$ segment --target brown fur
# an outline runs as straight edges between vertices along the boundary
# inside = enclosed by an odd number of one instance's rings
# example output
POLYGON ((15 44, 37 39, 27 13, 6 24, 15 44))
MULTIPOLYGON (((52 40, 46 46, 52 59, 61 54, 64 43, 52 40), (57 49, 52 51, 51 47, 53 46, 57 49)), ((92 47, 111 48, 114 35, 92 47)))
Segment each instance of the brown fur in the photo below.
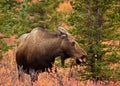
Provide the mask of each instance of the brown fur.
POLYGON ((68 57, 74 57, 76 59, 82 59, 87 56, 86 52, 81 48, 79 46, 72 36, 67 32, 60 28, 55 33, 49 32, 46 30, 42 28, 34 28, 28 36, 24 39, 25 40, 20 42, 22 43, 18 43, 18 46, 16 54, 16 60, 18 67, 18 71, 20 66, 21 67, 22 67, 24 71, 25 72, 29 74, 31 69, 35 71, 35 72, 40 70, 41 71, 45 71, 46 68, 50 68, 52 67, 52 63, 54 63, 55 57, 60 56, 61 56, 63 60, 67 58, 68 57))

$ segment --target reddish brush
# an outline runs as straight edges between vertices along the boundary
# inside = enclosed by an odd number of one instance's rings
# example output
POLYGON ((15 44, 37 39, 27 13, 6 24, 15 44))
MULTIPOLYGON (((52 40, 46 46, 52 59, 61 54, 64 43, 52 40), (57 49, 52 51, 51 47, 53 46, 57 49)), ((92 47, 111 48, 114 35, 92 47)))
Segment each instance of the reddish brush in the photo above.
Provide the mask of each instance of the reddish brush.
MULTIPOLYGON (((96 83, 95 83, 91 80, 84 80, 84 82, 81 78, 83 77, 80 77, 80 73, 81 73, 84 68, 82 65, 82 67, 80 66, 74 66, 71 68, 59 68, 57 67, 57 73, 54 72, 54 71, 56 68, 56 67, 54 64, 53 71, 53 72, 52 73, 44 72, 39 74, 38 81, 34 82, 33 84, 33 86, 120 86, 120 81, 115 81, 117 82, 111 81, 108 82, 104 81, 99 81, 96 83), (81 72, 77 72, 80 71, 81 71, 81 72)), ((17 71, 18 72, 16 68, 15 58, 13 54, 14 54, 14 52, 10 52, 10 55, 7 54, 6 57, 5 55, 2 61, 0 61, 0 86, 30 86, 32 85, 31 83, 30 76, 26 74, 24 74, 23 78, 25 79, 22 82, 18 80, 18 75, 17 71)))

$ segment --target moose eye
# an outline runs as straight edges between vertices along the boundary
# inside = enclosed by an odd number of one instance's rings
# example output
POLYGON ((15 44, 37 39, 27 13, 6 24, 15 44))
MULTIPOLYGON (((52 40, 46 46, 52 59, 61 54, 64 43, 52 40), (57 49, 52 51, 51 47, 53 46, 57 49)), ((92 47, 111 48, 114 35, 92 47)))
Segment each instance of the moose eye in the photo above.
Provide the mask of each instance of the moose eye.
POLYGON ((75 42, 72 42, 72 46, 76 45, 75 44, 75 42))

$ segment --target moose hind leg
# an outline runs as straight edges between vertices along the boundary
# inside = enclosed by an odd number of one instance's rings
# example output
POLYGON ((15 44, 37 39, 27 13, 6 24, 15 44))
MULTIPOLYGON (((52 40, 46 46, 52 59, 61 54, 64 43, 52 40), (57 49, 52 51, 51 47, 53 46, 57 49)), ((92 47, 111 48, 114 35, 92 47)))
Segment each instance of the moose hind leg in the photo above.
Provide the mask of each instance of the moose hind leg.
POLYGON ((30 69, 29 72, 31 78, 31 82, 36 82, 34 81, 38 80, 38 74, 34 69, 30 69))
POLYGON ((19 81, 24 82, 24 75, 23 70, 23 66, 17 66, 18 70, 18 77, 19 81))

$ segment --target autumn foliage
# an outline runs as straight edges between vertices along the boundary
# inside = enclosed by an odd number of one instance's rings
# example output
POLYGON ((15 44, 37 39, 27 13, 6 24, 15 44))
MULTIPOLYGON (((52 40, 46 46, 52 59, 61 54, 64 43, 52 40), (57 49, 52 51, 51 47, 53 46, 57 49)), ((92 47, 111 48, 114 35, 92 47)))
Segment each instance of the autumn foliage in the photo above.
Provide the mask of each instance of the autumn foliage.
MULTIPOLYGON (((38 81, 35 81, 33 84, 33 86, 120 86, 120 82, 118 81, 119 82, 109 81, 110 82, 106 81, 99 81, 96 83, 95 84, 94 80, 87 80, 82 77, 81 72, 85 72, 84 71, 85 66, 75 65, 74 65, 71 67, 64 68, 58 67, 57 68, 58 72, 56 73, 53 71, 52 73, 45 72, 41 73, 39 73, 38 81)), ((24 79, 23 81, 19 81, 18 78, 18 71, 16 67, 15 56, 15 48, 11 50, 9 50, 5 55, 4 53, 4 57, 0 63, 0 86, 31 86, 31 83, 30 76, 24 73, 23 74, 24 79)), ((54 70, 54 68, 52 69, 54 70)))
MULTIPOLYGON (((33 83, 33 86, 120 86, 120 81, 114 80, 115 79, 109 80, 98 80, 96 83, 95 80, 89 78, 89 79, 84 78, 84 75, 81 74, 87 73, 85 70, 86 66, 76 65, 73 64, 72 66, 68 66, 64 68, 60 67, 54 65, 53 70, 54 70, 54 67, 57 67, 57 73, 53 72, 49 73, 47 72, 39 73, 39 75, 38 80, 33 83)), ((24 73, 23 74, 23 81, 19 81, 18 78, 18 71, 16 65, 15 57, 16 47, 12 47, 14 48, 10 49, 2 54, 3 56, 2 60, 0 60, 0 86, 31 86, 32 84, 31 79, 30 81, 30 76, 24 73)), ((3 12, 5 12, 4 15, 8 15, 7 16, 3 16, 3 13, 2 14, 0 13, 1 17, 2 15, 3 17, 0 18, 1 23, 1 32, 7 32, 6 29, 7 27, 8 31, 12 31, 12 27, 14 31, 13 32, 18 35, 17 33, 21 31, 27 30, 24 28, 28 28, 27 29, 32 27, 36 25, 33 25, 37 23, 35 22, 40 20, 37 15, 37 18, 38 20, 35 20, 35 16, 29 16, 29 17, 32 22, 32 23, 25 20, 29 20, 27 18, 25 19, 24 17, 28 17, 28 13, 26 12, 26 8, 24 8, 28 6, 24 0, 15 0, 18 1, 23 5, 21 5, 17 7, 16 6, 17 13, 13 14, 10 11, 10 9, 6 9, 9 7, 3 9, 1 7, 0 11, 3 12), (23 19, 19 15, 18 13, 23 14, 23 19), (21 12, 17 12, 20 11, 20 9, 19 8, 21 8, 21 10, 21 12), (1 9, 3 10, 5 9, 5 11, 1 11, 1 9), (16 23, 16 21, 18 22, 20 23, 16 23), (12 24, 11 22, 13 22, 13 26, 12 24), (22 9, 21 7, 23 6, 23 7, 22 9), (32 26, 29 25, 31 24, 32 26), (28 27, 27 25, 28 23, 28 27), (19 19, 20 18, 22 19, 19 19), (7 20, 8 19, 10 20, 7 20), (6 20, 8 21, 5 21, 6 20)), ((64 0, 64 2, 59 4, 58 8, 56 8, 57 12, 61 13, 68 12, 68 13, 74 10, 74 9, 71 5, 69 0, 64 0)), ((110 39, 103 41, 102 44, 107 44, 111 46, 113 45, 117 46, 120 45, 120 44, 119 40, 108 40, 110 39)), ((9 37, 11 38, 4 38, 2 41, 4 40, 9 45, 15 45, 15 41, 16 35, 13 35, 9 37)), ((120 66, 116 63, 114 64, 110 64, 111 69, 118 68, 120 68, 120 66)), ((73 27, 68 25, 65 22, 62 22, 61 26, 68 28, 73 27)), ((34 4, 42 0, 31 0, 34 4)), ((74 24, 83 24, 84 21, 83 20, 79 20, 83 23, 77 22, 74 24)), ((112 52, 108 52, 104 55, 108 55, 112 52)), ((0 33, 0 37, 5 36, 1 33, 0 33)), ((69 64, 70 62, 71 61, 66 61, 66 64, 69 64)), ((80 18, 74 17, 72 18, 74 19, 78 19, 80 18)), ((83 16, 82 14, 77 17, 81 17, 83 16)), ((117 32, 119 32, 120 30, 120 28, 119 28, 117 32)), ((7 6, 10 6, 8 5, 10 4, 6 3, 7 6)), ((113 52, 114 50, 114 48, 110 48, 112 49, 113 52)), ((3 3, 4 7, 5 7, 5 3, 3 3)), ((120 52, 118 52, 116 53, 120 54, 120 52)), ((10 0, 6 0, 6 1, 10 1, 10 0)), ((66 21, 66 17, 65 15, 65 19, 66 21)), ((106 49, 108 48, 104 48, 104 50, 106 49)), ((5 0, 2 0, 0 1, 4 1, 5 0)), ((22 32, 19 34, 24 33, 22 32)), ((115 19, 120 19, 118 18, 117 18, 115 19)), ((71 21, 74 22, 74 20, 71 21)), ((2 49, 1 47, 0 51, 2 49)), ((15 1, 13 0, 12 0, 11 1, 15 1)), ((36 12, 35 14, 37 14, 36 12)), ((52 23, 51 21, 50 23, 52 23)), ((114 73, 116 73, 115 71, 114 73)), ((79 7, 79 4, 78 5, 79 7)), ((84 4, 83 5, 84 7, 84 4)))

